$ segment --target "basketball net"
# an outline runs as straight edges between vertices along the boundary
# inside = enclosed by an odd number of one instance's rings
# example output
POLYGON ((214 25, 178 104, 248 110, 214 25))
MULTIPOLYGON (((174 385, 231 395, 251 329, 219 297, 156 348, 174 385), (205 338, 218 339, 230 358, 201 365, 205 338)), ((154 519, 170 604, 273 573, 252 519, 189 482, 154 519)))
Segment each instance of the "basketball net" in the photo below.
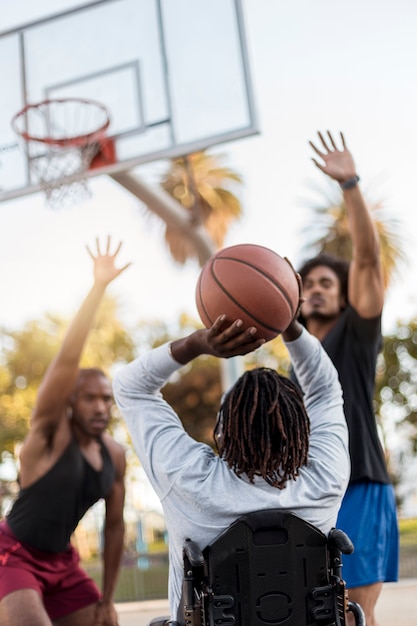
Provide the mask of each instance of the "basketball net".
POLYGON ((12 121, 12 126, 19 137, 27 155, 30 168, 36 181, 45 192, 48 205, 53 209, 62 208, 84 200, 91 196, 87 183, 87 172, 93 159, 100 151, 103 144, 106 140, 106 132, 110 122, 107 109, 102 104, 89 100, 70 98, 58 100, 46 100, 26 107, 16 114, 12 121))

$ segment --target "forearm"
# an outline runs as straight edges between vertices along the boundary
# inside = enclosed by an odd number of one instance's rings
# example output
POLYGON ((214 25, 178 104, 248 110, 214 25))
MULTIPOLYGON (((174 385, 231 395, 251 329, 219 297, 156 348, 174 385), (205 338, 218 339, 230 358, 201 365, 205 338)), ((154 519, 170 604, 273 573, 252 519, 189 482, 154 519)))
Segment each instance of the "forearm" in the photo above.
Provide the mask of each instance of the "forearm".
POLYGON ((191 361, 203 353, 202 345, 200 339, 200 331, 197 331, 184 338, 173 341, 170 345, 170 350, 173 358, 180 364, 184 365, 191 361))
POLYGON ((285 342, 291 342, 296 340, 301 334, 303 330, 303 326, 294 318, 287 329, 282 333, 282 337, 285 342))
POLYGON ((180 369, 181 365, 170 353, 168 344, 163 344, 137 358, 126 366, 122 367, 118 370, 113 378, 113 390, 115 399, 120 408, 124 409, 135 406, 138 399, 142 400, 144 396, 153 396, 158 393, 160 389, 174 372, 180 369))
POLYGON ((121 521, 117 526, 105 529, 105 542, 103 554, 102 600, 103 604, 111 604, 113 601, 115 589, 120 569, 120 565, 123 552, 124 542, 124 523, 121 521))
POLYGON ((85 343, 94 321, 97 310, 105 292, 106 286, 104 283, 94 283, 70 325, 68 329, 58 356, 64 356, 67 362, 73 361, 78 364, 85 343))
POLYGON ((352 188, 344 191, 344 199, 347 211, 352 245, 353 258, 358 265, 367 265, 379 262, 379 240, 373 219, 362 195, 359 185, 357 185, 352 188))

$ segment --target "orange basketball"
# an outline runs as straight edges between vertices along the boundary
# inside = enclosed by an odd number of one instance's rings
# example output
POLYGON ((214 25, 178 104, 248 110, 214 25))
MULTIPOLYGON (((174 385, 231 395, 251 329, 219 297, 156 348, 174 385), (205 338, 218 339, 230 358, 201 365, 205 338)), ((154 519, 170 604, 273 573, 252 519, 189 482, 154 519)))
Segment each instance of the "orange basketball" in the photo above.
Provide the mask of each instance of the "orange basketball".
POLYGON ((198 280, 196 290, 196 303, 198 312, 204 325, 209 328, 220 314, 225 314, 228 321, 242 320, 245 328, 255 326, 258 330, 258 336, 269 341, 285 330, 293 318, 299 304, 299 287, 294 271, 285 259, 272 250, 255 244, 240 244, 222 249, 211 257, 202 268, 198 280))

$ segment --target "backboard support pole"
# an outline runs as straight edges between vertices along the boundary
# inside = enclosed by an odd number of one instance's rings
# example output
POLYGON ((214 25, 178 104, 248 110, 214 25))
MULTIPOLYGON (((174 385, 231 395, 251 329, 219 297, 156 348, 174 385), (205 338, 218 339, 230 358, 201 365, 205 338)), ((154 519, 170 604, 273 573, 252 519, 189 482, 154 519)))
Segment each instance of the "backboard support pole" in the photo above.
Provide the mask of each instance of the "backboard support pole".
MULTIPOLYGON (((196 250, 200 266, 204 264, 216 251, 214 244, 203 227, 193 225, 190 220, 190 216, 186 209, 164 190, 159 187, 151 186, 140 179, 137 175, 127 171, 109 174, 112 179, 130 192, 147 206, 153 212, 175 229, 184 234, 194 246, 196 250)), ((237 356, 229 359, 220 359, 220 367, 223 391, 227 391, 243 372, 243 363, 241 357, 237 356)))
POLYGON ((127 171, 111 173, 110 175, 113 179, 144 203, 149 209, 160 217, 167 224, 181 233, 190 240, 196 250, 200 266, 201 266, 213 255, 216 250, 213 242, 202 226, 197 227, 193 225, 190 219, 190 215, 186 209, 166 192, 162 188, 155 186, 151 186, 140 179, 137 175, 127 171))

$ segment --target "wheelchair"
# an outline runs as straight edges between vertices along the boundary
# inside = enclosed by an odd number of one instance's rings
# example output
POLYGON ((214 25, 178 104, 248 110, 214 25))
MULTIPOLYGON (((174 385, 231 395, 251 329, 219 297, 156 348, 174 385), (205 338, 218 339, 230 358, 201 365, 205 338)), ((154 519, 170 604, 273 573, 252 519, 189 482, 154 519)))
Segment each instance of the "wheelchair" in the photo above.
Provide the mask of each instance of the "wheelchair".
POLYGON ((184 573, 181 603, 176 622, 162 616, 152 620, 149 626, 268 626, 345 626, 348 622, 347 616, 351 612, 356 626, 365 626, 365 617, 360 605, 349 600, 342 574, 342 554, 353 553, 353 544, 345 533, 339 529, 332 529, 328 537, 311 524, 290 513, 274 509, 249 513, 239 518, 202 551, 190 538, 186 540, 183 550, 184 573))

